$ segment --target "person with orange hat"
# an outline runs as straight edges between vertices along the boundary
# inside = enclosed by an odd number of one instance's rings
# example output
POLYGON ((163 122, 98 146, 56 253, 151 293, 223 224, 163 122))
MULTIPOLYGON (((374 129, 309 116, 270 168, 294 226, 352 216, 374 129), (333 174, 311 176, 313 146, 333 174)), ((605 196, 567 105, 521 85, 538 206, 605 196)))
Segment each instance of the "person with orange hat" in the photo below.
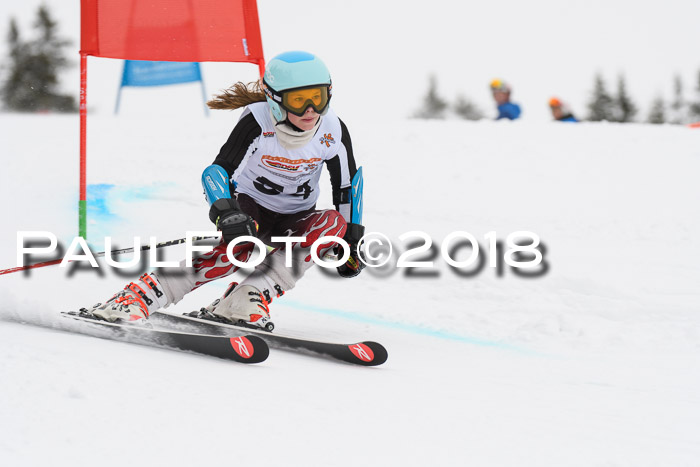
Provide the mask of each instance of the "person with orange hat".
POLYGON ((549 101, 550 110, 551 110, 553 117, 556 121, 567 122, 578 122, 570 110, 568 106, 556 97, 552 97, 549 101))
POLYGON ((510 120, 514 120, 520 117, 521 109, 519 105, 510 101, 511 89, 510 85, 499 79, 493 79, 490 85, 493 97, 497 105, 498 113, 496 120, 505 118, 510 120))

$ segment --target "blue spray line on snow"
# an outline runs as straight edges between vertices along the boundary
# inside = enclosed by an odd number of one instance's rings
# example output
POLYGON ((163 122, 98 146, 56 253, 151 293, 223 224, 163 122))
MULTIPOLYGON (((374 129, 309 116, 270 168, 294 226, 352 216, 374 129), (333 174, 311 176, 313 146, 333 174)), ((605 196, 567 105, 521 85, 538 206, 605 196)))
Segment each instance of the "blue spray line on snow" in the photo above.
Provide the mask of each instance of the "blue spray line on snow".
POLYGON ((113 200, 117 199, 122 203, 126 203, 154 199, 162 186, 122 186, 111 184, 89 184, 86 189, 87 191, 87 198, 88 220, 98 222, 108 222, 120 219, 110 208, 113 200))
POLYGON ((286 300, 283 305, 302 310, 350 320, 362 323, 381 326, 401 331, 442 339, 455 341, 480 346, 484 346, 526 353, 527 351, 506 343, 491 341, 463 335, 423 327, 415 325, 387 320, 364 314, 322 307, 286 300))
POLYGON ((115 199, 124 204, 132 202, 155 199, 162 186, 123 186, 112 184, 90 184, 86 186, 87 194, 88 245, 95 251, 102 250, 104 238, 111 234, 112 226, 122 220, 111 208, 115 199))

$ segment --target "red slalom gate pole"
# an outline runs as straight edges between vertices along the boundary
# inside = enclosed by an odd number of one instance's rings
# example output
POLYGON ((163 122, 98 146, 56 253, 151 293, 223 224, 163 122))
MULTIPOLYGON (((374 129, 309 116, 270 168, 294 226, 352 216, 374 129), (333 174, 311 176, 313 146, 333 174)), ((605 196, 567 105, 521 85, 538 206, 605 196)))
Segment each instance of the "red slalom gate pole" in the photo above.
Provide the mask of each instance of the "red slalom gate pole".
POLYGON ((81 52, 80 67, 80 161, 80 169, 79 180, 80 180, 78 213, 79 221, 79 236, 86 239, 87 204, 86 195, 86 145, 87 139, 86 135, 87 115, 86 97, 87 85, 87 55, 81 52))
POLYGON ((37 263, 31 265, 23 266, 0 270, 0 275, 8 274, 25 270, 60 264, 62 261, 62 259, 53 260, 37 263))

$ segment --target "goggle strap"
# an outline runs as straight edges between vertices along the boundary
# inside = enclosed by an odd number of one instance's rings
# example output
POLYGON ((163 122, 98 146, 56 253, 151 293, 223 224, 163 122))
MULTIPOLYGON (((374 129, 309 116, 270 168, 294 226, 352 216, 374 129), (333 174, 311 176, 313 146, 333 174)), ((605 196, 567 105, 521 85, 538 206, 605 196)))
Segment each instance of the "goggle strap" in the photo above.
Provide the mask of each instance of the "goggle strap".
POLYGON ((263 78, 263 91, 266 95, 268 97, 279 104, 282 104, 282 98, 281 94, 277 93, 263 78))

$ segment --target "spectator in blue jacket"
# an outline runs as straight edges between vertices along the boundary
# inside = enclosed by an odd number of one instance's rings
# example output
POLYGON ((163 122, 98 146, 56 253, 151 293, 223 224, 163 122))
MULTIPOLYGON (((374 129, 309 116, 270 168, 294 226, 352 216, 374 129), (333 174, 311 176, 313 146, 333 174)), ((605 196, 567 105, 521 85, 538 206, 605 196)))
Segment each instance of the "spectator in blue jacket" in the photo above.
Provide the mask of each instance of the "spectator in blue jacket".
POLYGON ((566 122, 579 122, 574 116, 568 106, 559 99, 553 96, 549 101, 549 105, 552 113, 553 118, 557 121, 566 122))
POLYGON ((491 83, 491 89, 493 97, 497 104, 498 114, 497 119, 508 118, 506 119, 514 120, 520 117, 521 111, 520 107, 517 103, 510 102, 511 88, 507 83, 499 79, 494 79, 491 83))

